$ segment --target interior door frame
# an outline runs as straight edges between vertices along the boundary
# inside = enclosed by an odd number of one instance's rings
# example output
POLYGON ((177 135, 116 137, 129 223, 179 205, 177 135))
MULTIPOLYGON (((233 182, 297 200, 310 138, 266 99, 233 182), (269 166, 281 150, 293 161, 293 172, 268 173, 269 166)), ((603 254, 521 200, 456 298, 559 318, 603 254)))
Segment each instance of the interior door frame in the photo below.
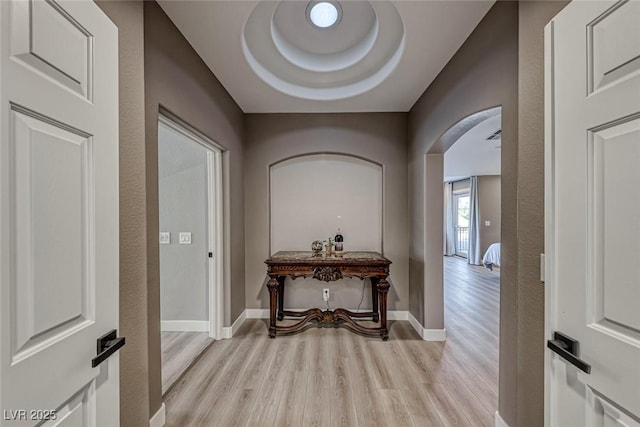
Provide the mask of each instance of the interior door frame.
MULTIPOLYGON (((553 36, 553 29, 554 21, 552 20, 544 29, 544 135, 544 201, 545 205, 544 218, 544 245, 543 264, 541 268, 542 277, 545 288, 545 340, 552 335, 556 322, 554 314, 556 309, 554 296, 556 291, 554 276, 555 272, 554 260, 555 254, 555 201, 554 152, 555 148, 554 121, 554 104, 553 100, 554 92, 553 36)), ((551 420, 556 418, 551 404, 555 395, 555 391, 552 386, 551 375, 551 352, 545 349, 544 353, 544 412, 545 426, 551 426, 551 420)))
POLYGON ((224 266, 224 238, 223 215, 224 210, 223 175, 223 150, 221 146, 168 111, 160 109, 158 122, 163 124, 207 149, 207 235, 209 252, 213 255, 209 258, 207 279, 208 295, 208 329, 209 337, 218 340, 223 338, 223 315, 224 311, 223 300, 224 266))

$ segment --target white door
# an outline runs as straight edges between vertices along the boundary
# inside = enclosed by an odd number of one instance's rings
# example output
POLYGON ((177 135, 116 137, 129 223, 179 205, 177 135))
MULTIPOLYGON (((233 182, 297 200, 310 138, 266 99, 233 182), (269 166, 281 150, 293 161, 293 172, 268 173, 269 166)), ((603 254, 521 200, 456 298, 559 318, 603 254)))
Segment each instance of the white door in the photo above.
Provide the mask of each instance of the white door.
POLYGON ((640 54, 640 1, 573 1, 546 27, 546 181, 547 327, 547 338, 557 353, 547 349, 546 372, 547 425, 561 427, 640 426, 640 54), (573 351, 559 336, 553 337, 556 330, 579 342, 573 351))
POLYGON ((96 339, 118 326, 118 90, 117 29, 92 1, 0 1, 0 390, 1 426, 20 426, 51 425, 86 427, 95 426, 115 426, 119 424, 119 365, 117 353, 93 369, 92 362, 97 353, 96 339))

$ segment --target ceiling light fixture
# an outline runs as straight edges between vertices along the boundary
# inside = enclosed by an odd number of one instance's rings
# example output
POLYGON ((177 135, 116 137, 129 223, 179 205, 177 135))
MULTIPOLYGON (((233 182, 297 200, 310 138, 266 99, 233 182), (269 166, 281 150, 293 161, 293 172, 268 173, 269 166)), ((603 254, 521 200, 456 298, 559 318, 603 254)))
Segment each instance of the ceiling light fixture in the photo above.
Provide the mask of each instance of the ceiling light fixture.
POLYGON ((307 16, 310 22, 315 26, 319 28, 328 28, 334 25, 340 20, 341 10, 338 3, 325 1, 315 2, 316 1, 310 3, 307 9, 307 16))

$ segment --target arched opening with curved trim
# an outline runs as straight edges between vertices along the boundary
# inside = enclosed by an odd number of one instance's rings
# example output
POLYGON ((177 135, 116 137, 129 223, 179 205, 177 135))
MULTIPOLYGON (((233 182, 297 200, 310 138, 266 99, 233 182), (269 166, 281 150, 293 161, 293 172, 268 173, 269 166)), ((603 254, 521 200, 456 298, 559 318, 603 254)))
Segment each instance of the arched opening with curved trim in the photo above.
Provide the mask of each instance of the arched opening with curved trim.
MULTIPOLYGON (((474 362, 484 367, 477 375, 485 383, 498 387, 500 320, 500 275, 480 265, 469 265, 466 260, 453 257, 442 257, 445 252, 445 174, 445 153, 459 143, 483 144, 488 149, 497 151, 499 165, 502 161, 502 150, 494 150, 501 142, 489 139, 496 129, 488 131, 487 122, 502 129, 504 124, 501 119, 502 107, 497 106, 478 111, 461 118, 443 132, 424 153, 424 202, 422 219, 424 226, 424 308, 429 317, 424 328, 425 339, 438 340, 451 339, 464 355, 472 355, 474 362), (442 333, 429 325, 428 321, 440 320, 443 327, 442 333)), ((476 177, 475 184, 477 189, 486 190, 492 187, 479 185, 489 181, 498 194, 498 202, 494 200, 493 213, 497 212, 497 222, 501 220, 502 207, 500 178, 489 180, 495 176, 484 176, 479 172, 482 168, 469 161, 467 165, 478 166, 478 170, 470 167, 466 172, 458 172, 454 179, 476 177)), ((490 228, 495 232, 484 240, 500 239, 502 226, 493 222, 494 218, 485 217, 479 208, 477 225, 478 235, 490 228), (485 220, 490 222, 490 226, 485 226, 485 220)), ((483 206, 482 191, 478 191, 478 207, 483 206)), ((468 188, 469 184, 461 183, 456 188, 468 188)), ((488 244, 483 242, 480 258, 488 244)), ((497 393, 490 398, 497 400, 497 393)), ((474 161, 480 159, 476 153, 474 161)))
POLYGON ((424 281, 425 285, 425 310, 432 313, 441 313, 442 324, 444 325, 444 313, 445 309, 444 294, 444 273, 442 256, 445 251, 445 226, 445 206, 443 184, 445 175, 444 164, 445 153, 458 141, 488 120, 501 114, 502 106, 496 106, 473 113, 457 121, 439 136, 424 155, 425 184, 423 218, 425 233, 424 247, 425 263, 424 281))

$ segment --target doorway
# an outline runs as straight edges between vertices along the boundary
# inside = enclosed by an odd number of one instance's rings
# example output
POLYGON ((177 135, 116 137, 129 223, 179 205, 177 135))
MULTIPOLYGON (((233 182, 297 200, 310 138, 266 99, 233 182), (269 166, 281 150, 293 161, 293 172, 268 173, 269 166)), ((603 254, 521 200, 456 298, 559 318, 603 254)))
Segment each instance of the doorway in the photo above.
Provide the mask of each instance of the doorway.
POLYGON ((161 337, 162 359, 162 390, 164 394, 214 339, 221 338, 222 314, 221 300, 222 278, 222 205, 221 150, 215 143, 169 114, 160 114, 158 126, 158 175, 160 266, 161 337))
MULTIPOLYGON (((444 308, 444 324, 448 338, 465 343, 464 354, 472 355, 473 361, 481 363, 483 379, 494 390, 498 390, 498 358, 500 334, 499 320, 500 310, 500 272, 485 267, 482 263, 483 257, 489 247, 500 242, 501 218, 501 146, 502 112, 499 106, 463 119, 446 132, 448 143, 445 152, 431 154, 427 159, 433 162, 430 168, 439 172, 436 176, 442 180, 438 183, 443 189, 443 222, 442 245, 444 252, 442 271, 444 308)), ((491 407, 497 407, 497 393, 487 393, 491 407)))
POLYGON ((467 258, 469 246, 469 226, 470 204, 470 194, 465 191, 465 192, 454 194, 454 205, 455 237, 455 254, 460 257, 467 258))

